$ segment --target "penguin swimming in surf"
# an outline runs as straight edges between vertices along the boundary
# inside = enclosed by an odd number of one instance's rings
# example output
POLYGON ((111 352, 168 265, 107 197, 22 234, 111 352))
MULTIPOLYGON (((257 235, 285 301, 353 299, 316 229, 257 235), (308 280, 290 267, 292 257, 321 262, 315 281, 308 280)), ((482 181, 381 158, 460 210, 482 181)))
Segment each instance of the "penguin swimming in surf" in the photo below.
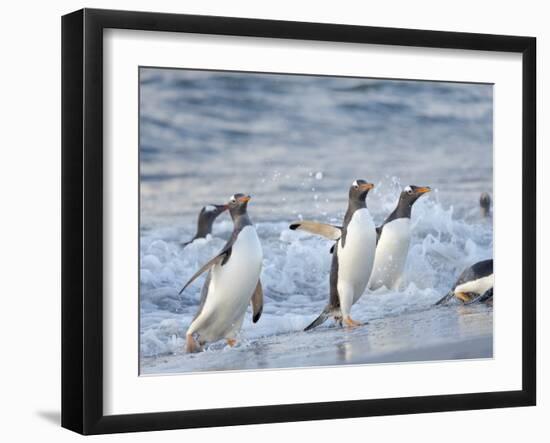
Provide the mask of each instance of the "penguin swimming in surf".
POLYGON ((489 193, 485 192, 484 192, 480 195, 480 199, 479 201, 481 213, 482 217, 490 217, 491 215, 491 197, 489 193))
POLYGON ((204 206, 199 213, 197 221, 197 230, 195 236, 190 240, 181 244, 183 248, 195 240, 199 238, 204 238, 212 232, 212 227, 215 220, 221 213, 228 209, 226 205, 219 205, 209 204, 211 205, 204 206))
POLYGON ((432 189, 428 187, 422 187, 411 185, 404 188, 400 195, 397 205, 393 212, 389 215, 381 226, 377 228, 377 233, 378 237, 373 270, 369 282, 369 289, 374 290, 384 286, 388 289, 393 289, 399 284, 405 265, 411 239, 410 220, 413 205, 417 199, 432 189))
POLYGON ((374 223, 366 205, 366 199, 368 192, 375 186, 363 180, 355 180, 349 190, 348 207, 345 216, 343 226, 336 226, 309 221, 296 221, 288 227, 293 230, 299 229, 320 235, 336 242, 332 249, 332 261, 330 275, 330 291, 329 302, 318 318, 305 328, 305 332, 323 324, 330 316, 349 327, 354 327, 362 324, 351 318, 350 313, 352 305, 357 302, 363 293, 369 280, 373 264, 376 245, 376 232, 374 223))
POLYGON ((204 344, 225 338, 230 346, 235 346, 236 336, 242 325, 248 304, 251 303, 254 324, 258 321, 263 309, 263 294, 260 278, 263 256, 262 247, 256 231, 247 213, 247 206, 251 197, 243 194, 234 194, 227 205, 234 223, 234 228, 230 238, 219 254, 208 262, 195 273, 181 290, 180 294, 198 277, 204 272, 208 272, 207 277, 202 289, 199 309, 186 333, 186 352, 199 352, 204 344))
POLYGON ((478 262, 464 270, 457 280, 454 286, 443 298, 438 301, 435 305, 440 305, 445 304, 453 298, 460 300, 466 305, 478 302, 492 303, 493 297, 494 276, 493 273, 493 259, 478 262))

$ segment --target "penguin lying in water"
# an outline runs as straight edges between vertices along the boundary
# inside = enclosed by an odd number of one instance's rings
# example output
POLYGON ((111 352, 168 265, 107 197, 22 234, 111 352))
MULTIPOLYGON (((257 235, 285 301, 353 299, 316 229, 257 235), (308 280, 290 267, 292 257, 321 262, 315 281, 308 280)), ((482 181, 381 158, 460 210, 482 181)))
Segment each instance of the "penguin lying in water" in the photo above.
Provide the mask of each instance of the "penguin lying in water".
POLYGON ((438 301, 435 305, 440 305, 445 304, 453 298, 459 299, 466 305, 478 302, 492 303, 493 299, 493 287, 494 283, 493 266, 493 259, 478 262, 463 271, 452 288, 443 298, 438 301))
POLYGON ((363 180, 355 180, 349 189, 348 206, 342 227, 309 221, 297 221, 288 226, 292 230, 300 229, 320 235, 336 242, 332 250, 332 261, 330 275, 330 293, 329 302, 317 319, 305 328, 305 332, 323 324, 330 316, 349 327, 361 326, 361 324, 350 317, 351 306, 356 303, 362 295, 368 282, 372 269, 376 244, 376 232, 374 223, 366 205, 366 199, 368 192, 375 186, 363 180))
POLYGON ((236 335, 240 331, 247 309, 248 303, 252 304, 253 323, 257 323, 263 310, 263 294, 260 278, 263 256, 261 244, 256 231, 247 213, 247 205, 251 197, 241 194, 234 194, 227 205, 234 223, 234 227, 231 237, 218 255, 209 261, 194 274, 181 290, 180 294, 201 274, 208 271, 207 277, 202 289, 199 309, 186 333, 186 352, 199 352, 205 343, 226 339, 228 344, 233 347, 236 343, 236 335))
POLYGON ((203 207, 199 213, 197 221, 197 230, 195 236, 190 240, 181 244, 183 248, 195 240, 199 238, 204 238, 212 232, 212 227, 215 220, 221 213, 228 209, 226 205, 216 205, 212 204, 203 207))
POLYGON ((373 270, 369 283, 369 289, 374 290, 384 286, 388 289, 393 289, 399 284, 405 265, 411 238, 410 219, 413 205, 417 199, 432 189, 428 187, 422 187, 411 185, 404 188, 400 195, 397 205, 393 212, 389 215, 381 226, 377 228, 377 233, 378 237, 373 270))

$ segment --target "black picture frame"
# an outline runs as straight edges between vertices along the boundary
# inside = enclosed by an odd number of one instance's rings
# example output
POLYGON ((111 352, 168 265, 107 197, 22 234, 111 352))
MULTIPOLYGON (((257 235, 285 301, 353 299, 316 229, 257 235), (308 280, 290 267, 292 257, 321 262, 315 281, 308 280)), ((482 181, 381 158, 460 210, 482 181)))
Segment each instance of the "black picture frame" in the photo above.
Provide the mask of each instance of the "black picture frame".
POLYGON ((536 38, 528 37, 417 30, 192 15, 83 9, 62 17, 62 426, 82 434, 96 434, 342 418, 536 405, 536 38), (103 274, 103 122, 103 30, 108 28, 324 41, 522 53, 523 78, 522 119, 523 248, 522 337, 522 390, 494 392, 300 404, 294 404, 106 416, 103 412, 103 303, 102 294, 103 274))

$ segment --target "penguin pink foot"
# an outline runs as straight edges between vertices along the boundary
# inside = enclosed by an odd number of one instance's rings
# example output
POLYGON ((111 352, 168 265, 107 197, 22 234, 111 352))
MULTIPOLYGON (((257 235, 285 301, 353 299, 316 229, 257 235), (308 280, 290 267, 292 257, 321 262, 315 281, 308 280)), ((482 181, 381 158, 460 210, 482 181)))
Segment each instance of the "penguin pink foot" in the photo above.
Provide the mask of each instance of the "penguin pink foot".
POLYGON ((195 340, 191 334, 186 335, 186 352, 189 353, 196 353, 201 351, 202 349, 199 343, 195 340))
POLYGON ((343 319, 343 323, 348 327, 351 328, 358 327, 363 325, 362 323, 354 320, 349 316, 348 316, 343 319))

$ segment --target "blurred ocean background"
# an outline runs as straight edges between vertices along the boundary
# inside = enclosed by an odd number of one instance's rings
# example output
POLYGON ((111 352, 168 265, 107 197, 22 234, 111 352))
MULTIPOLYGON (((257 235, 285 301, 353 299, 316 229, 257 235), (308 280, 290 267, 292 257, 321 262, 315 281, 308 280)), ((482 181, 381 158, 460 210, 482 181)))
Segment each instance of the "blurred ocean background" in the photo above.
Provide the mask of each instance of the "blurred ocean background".
POLYGON ((431 305, 450 288, 461 271, 476 261, 492 257, 492 220, 480 217, 479 196, 484 190, 492 194, 493 172, 493 85, 454 83, 140 68, 140 344, 142 373, 329 365, 333 364, 492 357, 492 309, 482 306, 435 308, 431 305), (327 325, 310 333, 300 332, 321 310, 328 299, 329 241, 288 230, 289 221, 304 218, 341 224, 347 203, 347 189, 356 177, 376 183, 366 202, 378 225, 394 208, 401 188, 409 184, 432 186, 435 191, 421 198, 413 207, 413 237, 403 284, 399 290, 366 293, 353 310, 353 317, 370 324, 349 333, 327 325), (178 290, 197 269, 221 249, 233 228, 227 212, 218 218, 211 236, 182 248, 181 243, 193 237, 198 211, 207 203, 225 203, 230 195, 239 192, 253 195, 248 211, 258 231, 264 249, 263 282, 265 301, 263 318, 255 326, 247 316, 239 345, 231 350, 219 342, 197 356, 182 353, 186 330, 198 307, 202 278, 179 297, 178 290))

